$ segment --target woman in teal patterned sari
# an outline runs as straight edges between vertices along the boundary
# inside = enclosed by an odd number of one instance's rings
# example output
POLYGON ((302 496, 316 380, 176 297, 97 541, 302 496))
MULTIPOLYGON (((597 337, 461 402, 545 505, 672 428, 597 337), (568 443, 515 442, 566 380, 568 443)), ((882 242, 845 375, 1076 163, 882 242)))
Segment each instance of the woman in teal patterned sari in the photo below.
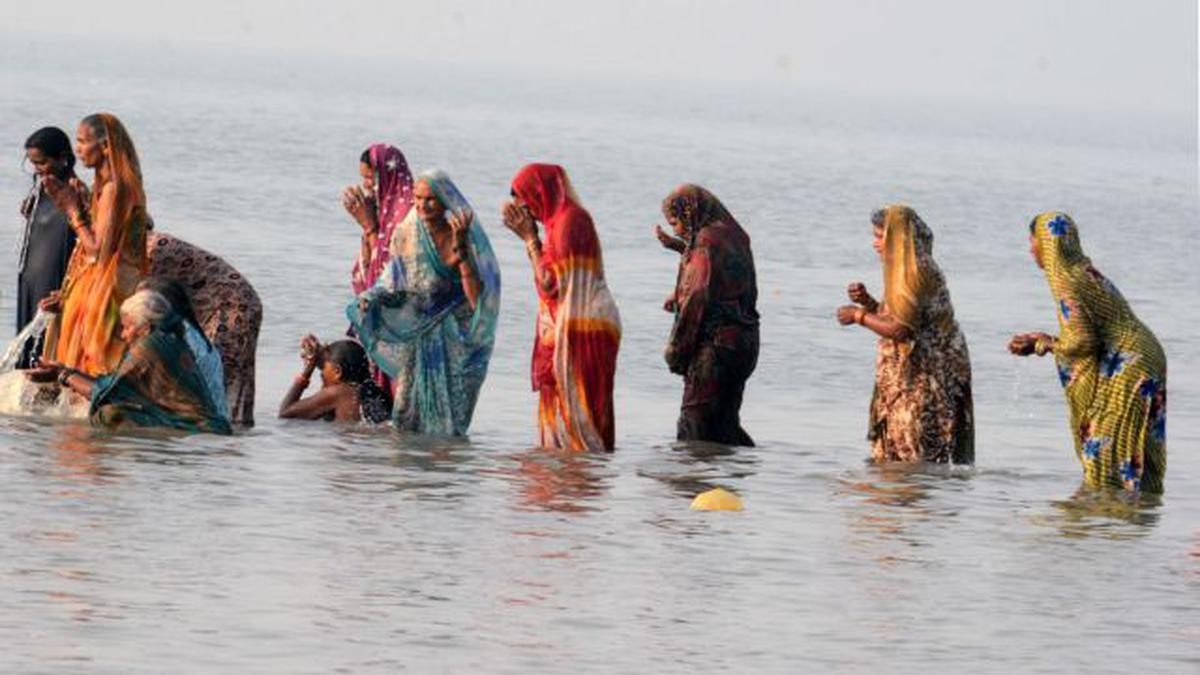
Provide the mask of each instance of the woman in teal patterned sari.
POLYGON ((498 264, 487 237, 476 221, 470 205, 444 171, 433 170, 419 174, 414 193, 414 207, 394 232, 390 243, 391 261, 375 283, 347 308, 347 315, 369 356, 394 382, 393 424, 401 430, 438 435, 463 435, 467 432, 491 355, 500 299, 500 277, 498 264))
POLYGON ((120 306, 121 338, 128 346, 113 372, 93 378, 77 370, 48 362, 37 374, 56 373, 59 384, 90 400, 90 420, 96 426, 114 427, 130 425, 141 427, 165 427, 188 432, 231 433, 224 400, 209 389, 184 335, 182 319, 165 297, 154 290, 139 290, 120 306))

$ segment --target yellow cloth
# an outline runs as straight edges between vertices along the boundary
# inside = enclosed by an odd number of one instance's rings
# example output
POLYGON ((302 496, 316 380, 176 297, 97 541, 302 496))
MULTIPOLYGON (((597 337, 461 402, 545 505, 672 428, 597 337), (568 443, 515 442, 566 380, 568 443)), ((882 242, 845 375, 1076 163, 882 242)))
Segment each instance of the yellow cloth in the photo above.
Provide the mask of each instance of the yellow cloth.
POLYGON ((1070 419, 1076 453, 1083 467, 1086 482, 1091 485, 1112 485, 1161 493, 1166 466, 1165 428, 1166 420, 1166 356, 1156 337, 1134 314, 1117 288, 1094 268, 1081 249, 1077 227, 1068 215, 1049 211, 1035 218, 1032 229, 1040 250, 1039 255, 1058 310, 1060 333, 1051 343, 1070 410, 1070 419))

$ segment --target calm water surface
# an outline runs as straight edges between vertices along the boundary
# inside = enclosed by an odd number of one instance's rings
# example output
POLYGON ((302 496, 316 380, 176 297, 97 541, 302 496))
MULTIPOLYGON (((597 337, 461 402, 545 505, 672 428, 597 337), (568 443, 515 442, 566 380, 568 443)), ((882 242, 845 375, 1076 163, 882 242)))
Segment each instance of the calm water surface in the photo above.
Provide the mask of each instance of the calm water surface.
POLYGON ((1014 106, 1008 110, 772 92, 575 82, 299 59, 280 61, 133 47, 126 55, 76 58, 8 38, 0 46, 0 164, 0 269, 7 270, 0 322, 10 327, 20 222, 15 209, 29 182, 19 169, 20 143, 42 123, 72 127, 88 111, 111 108, 127 123, 141 153, 151 211, 160 228, 220 253, 252 280, 267 307, 259 354, 258 427, 234 438, 108 434, 77 425, 0 418, 0 668, 13 673, 581 672, 843 672, 1196 671, 1200 666, 1200 519, 1196 340, 1197 158, 1189 121, 1093 116, 1014 106), (501 259, 506 284, 496 352, 469 440, 429 440, 375 430, 274 420, 274 408, 299 365, 296 347, 301 334, 340 335, 357 229, 338 206, 338 190, 355 179, 358 152, 376 139, 400 144, 414 167, 444 167, 474 203, 501 259), (1026 254, 1026 223, 1036 211, 1069 210, 1082 226, 1085 248, 1163 341, 1171 362, 1170 459, 1165 498, 1142 506, 1080 489, 1062 397, 1050 362, 1010 358, 1003 348, 1011 332, 1055 328, 1047 285, 1026 254), (869 234, 868 213, 889 200, 911 203, 932 227, 974 363, 978 466, 973 469, 871 468, 864 439, 875 343, 864 331, 837 327, 832 317, 849 280, 880 286, 869 234), (515 170, 535 158, 567 165, 601 232, 610 282, 626 323, 618 376, 618 450, 613 456, 563 456, 532 448, 534 401, 527 382, 534 299, 523 249, 500 225, 497 209, 515 170), (649 236, 662 196, 683 180, 703 183, 720 195, 754 238, 764 319, 762 357, 747 394, 743 418, 761 446, 742 450, 671 443, 681 384, 660 361, 669 319, 659 308, 674 279, 674 260, 649 236), (735 490, 747 503, 742 513, 691 513, 688 500, 711 485, 735 490))

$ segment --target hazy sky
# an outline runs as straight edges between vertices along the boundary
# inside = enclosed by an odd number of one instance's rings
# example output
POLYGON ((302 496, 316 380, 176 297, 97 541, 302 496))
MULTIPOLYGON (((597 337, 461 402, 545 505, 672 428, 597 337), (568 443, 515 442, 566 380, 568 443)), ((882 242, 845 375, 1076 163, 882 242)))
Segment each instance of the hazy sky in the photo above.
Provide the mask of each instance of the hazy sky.
MULTIPOLYGON (((291 50, 375 58, 413 58, 454 63, 588 71, 624 77, 669 77, 714 81, 743 80, 781 85, 1012 101, 1029 98, 1087 109, 1115 108, 1194 116, 1197 102, 1197 0, 592 0, 447 0, 442 2, 398 0, 349 0, 317 2, 275 0, 174 2, 117 0, 103 2, 0 0, 4 32, 122 37, 185 44, 216 44, 273 51, 291 50)), ((105 43, 95 41, 85 48, 104 49, 105 43)))

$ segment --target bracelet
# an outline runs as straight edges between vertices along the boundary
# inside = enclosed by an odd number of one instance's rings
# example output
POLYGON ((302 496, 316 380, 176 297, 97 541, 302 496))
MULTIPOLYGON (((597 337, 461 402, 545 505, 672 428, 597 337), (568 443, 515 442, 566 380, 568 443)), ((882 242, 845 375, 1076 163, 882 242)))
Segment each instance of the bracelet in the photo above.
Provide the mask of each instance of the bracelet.
POLYGON ((300 374, 295 377, 293 383, 295 385, 301 385, 306 387, 310 384, 311 380, 310 376, 300 374))
POLYGON ((864 325, 864 321, 867 311, 861 307, 857 307, 855 313, 854 318, 854 322, 860 326, 864 325))
POLYGON ((530 240, 526 242, 526 248, 530 255, 534 255, 540 253, 542 247, 540 241, 535 238, 530 240))
POLYGON ((69 388, 69 379, 78 372, 70 368, 63 368, 60 372, 57 378, 59 386, 65 388, 69 388))

